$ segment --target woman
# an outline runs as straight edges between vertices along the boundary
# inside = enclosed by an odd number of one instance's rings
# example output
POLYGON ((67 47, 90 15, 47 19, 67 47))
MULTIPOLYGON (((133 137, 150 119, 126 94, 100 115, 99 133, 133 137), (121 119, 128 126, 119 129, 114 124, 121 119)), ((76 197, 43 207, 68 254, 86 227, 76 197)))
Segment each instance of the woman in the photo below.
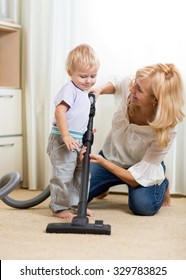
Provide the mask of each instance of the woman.
POLYGON ((169 204, 168 189, 168 181, 165 175, 165 166, 163 161, 171 146, 175 138, 177 132, 176 125, 182 121, 185 115, 181 109, 184 103, 183 84, 179 72, 173 64, 158 64, 156 65, 148 66, 138 70, 134 80, 128 78, 120 81, 109 82, 106 86, 94 91, 96 95, 105 94, 114 94, 121 98, 120 105, 113 118, 111 130, 107 137, 102 150, 99 155, 91 154, 91 181, 89 197, 89 201, 108 191, 110 187, 120 184, 128 184, 129 207, 134 214, 139 215, 155 215, 163 204, 169 204))

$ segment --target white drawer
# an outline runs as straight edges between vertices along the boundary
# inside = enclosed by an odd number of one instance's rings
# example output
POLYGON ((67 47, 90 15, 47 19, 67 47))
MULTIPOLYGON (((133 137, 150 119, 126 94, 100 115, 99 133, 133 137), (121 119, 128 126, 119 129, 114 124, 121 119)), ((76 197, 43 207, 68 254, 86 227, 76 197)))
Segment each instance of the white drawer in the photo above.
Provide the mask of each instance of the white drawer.
POLYGON ((1 88, 0 91, 0 136, 7 135, 13 135, 22 134, 22 101, 21 90, 9 89, 5 89, 1 88))
POLYGON ((0 177, 1 177, 7 173, 15 171, 19 172, 22 178, 23 168, 23 157, 22 148, 23 150, 22 142, 22 138, 21 136, 18 136, 14 137, 0 137, 0 177))

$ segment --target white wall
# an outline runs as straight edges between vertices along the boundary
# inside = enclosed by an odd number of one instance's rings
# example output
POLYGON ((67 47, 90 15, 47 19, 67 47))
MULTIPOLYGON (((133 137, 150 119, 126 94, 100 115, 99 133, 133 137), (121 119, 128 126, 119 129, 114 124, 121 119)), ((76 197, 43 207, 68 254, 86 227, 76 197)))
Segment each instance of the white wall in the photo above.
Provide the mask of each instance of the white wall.
POLYGON ((185 0, 107 0, 72 0, 72 17, 71 46, 84 42, 90 43, 97 51, 101 59, 102 65, 100 75, 104 77, 111 74, 127 74, 136 70, 137 68, 148 64, 160 62, 169 62, 174 61, 182 71, 186 71, 184 62, 186 41, 185 31, 184 27, 186 22, 184 4, 185 0))

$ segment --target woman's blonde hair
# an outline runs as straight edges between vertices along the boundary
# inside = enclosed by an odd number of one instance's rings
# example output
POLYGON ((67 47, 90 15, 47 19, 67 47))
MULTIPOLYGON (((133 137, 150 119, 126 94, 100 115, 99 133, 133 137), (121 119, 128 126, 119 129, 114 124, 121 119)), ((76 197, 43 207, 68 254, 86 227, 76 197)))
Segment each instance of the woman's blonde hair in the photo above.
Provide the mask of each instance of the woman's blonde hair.
POLYGON ((151 78, 150 86, 149 90, 156 98, 158 102, 156 114, 154 120, 148 124, 153 128, 154 128, 157 134, 157 144, 161 147, 166 147, 170 140, 170 130, 183 120, 184 116, 185 116, 182 110, 184 103, 184 93, 182 80, 180 74, 178 70, 174 64, 155 64, 157 65, 148 66, 138 70, 136 74, 136 78, 142 79, 151 78))
POLYGON ((66 62, 66 71, 69 72, 73 73, 75 70, 77 66, 77 64, 80 64, 87 69, 89 69, 93 67, 93 66, 97 66, 98 69, 100 65, 100 64, 99 60, 95 52, 92 47, 86 44, 81 44, 76 47, 69 52, 66 62))

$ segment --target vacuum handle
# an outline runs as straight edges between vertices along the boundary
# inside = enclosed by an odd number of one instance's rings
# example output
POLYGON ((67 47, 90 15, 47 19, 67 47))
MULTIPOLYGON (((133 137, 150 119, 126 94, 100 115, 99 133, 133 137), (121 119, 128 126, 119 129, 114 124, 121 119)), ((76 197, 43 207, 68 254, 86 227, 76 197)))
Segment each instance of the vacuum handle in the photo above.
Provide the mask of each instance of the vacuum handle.
POLYGON ((89 117, 94 117, 95 115, 96 108, 95 107, 96 98, 95 94, 91 92, 90 94, 89 92, 89 99, 91 104, 90 109, 89 117))
POLYGON ((89 186, 89 180, 90 164, 90 160, 89 155, 91 152, 91 146, 93 143, 94 138, 93 131, 93 118, 95 114, 95 103, 96 99, 94 94, 93 93, 89 93, 89 97, 91 105, 90 108, 89 120, 88 124, 87 129, 83 137, 83 144, 86 148, 86 151, 84 155, 82 166, 81 185, 80 195, 80 199, 78 205, 78 216, 85 217, 86 217, 87 207, 87 202, 89 186))

